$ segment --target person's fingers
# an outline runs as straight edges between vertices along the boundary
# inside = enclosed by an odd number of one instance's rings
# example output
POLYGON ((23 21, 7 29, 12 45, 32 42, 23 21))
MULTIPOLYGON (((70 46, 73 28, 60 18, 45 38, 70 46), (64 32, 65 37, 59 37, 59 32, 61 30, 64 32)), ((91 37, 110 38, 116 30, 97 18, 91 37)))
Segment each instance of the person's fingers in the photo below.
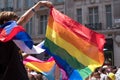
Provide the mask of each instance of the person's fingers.
POLYGON ((49 2, 45 5, 50 8, 52 5, 53 7, 52 3, 53 2, 49 2))
POLYGON ((43 6, 49 7, 49 9, 52 5, 53 7, 52 2, 48 1, 40 1, 40 4, 43 6))

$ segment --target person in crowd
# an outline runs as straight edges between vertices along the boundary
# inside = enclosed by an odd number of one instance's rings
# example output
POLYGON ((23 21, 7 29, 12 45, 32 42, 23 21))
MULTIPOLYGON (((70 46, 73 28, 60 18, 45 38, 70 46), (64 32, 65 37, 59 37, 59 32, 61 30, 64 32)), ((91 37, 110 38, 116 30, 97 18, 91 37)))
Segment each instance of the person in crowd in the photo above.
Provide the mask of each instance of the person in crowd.
POLYGON ((100 80, 100 73, 98 72, 93 72, 91 76, 86 79, 87 80, 100 80))
POLYGON ((111 80, 116 80, 116 78, 115 74, 117 71, 117 67, 115 66, 109 66, 108 70, 107 68, 108 72, 108 78, 109 76, 111 80))
POLYGON ((43 80, 43 77, 42 73, 37 73, 39 74, 35 75, 36 79, 37 80, 43 80))
POLYGON ((91 72, 93 73, 84 80, 100 80, 101 76, 100 78, 100 72, 99 71, 101 67, 97 67, 94 71, 95 72, 91 72))
POLYGON ((120 80, 120 66, 119 66, 115 74, 116 80, 120 80))
POLYGON ((12 39, 8 40, 7 42, 3 42, 4 36, 5 35, 1 35, 2 32, 4 32, 3 29, 4 28, 8 25, 13 21, 15 21, 18 25, 23 26, 25 26, 28 21, 29 21, 32 16, 34 16, 35 12, 38 11, 41 6, 51 7, 52 5, 53 4, 49 1, 40 1, 38 2, 32 7, 28 10, 19 18, 15 12, 7 11, 0 12, 0 53, 1 53, 0 56, 0 80, 29 80, 28 77, 26 70, 23 64, 23 60, 22 62, 19 52, 19 49, 13 41, 12 39))
POLYGON ((100 80, 111 80, 109 76, 108 78, 107 71, 106 69, 108 68, 104 67, 101 69, 101 71, 100 78, 101 76, 100 80))

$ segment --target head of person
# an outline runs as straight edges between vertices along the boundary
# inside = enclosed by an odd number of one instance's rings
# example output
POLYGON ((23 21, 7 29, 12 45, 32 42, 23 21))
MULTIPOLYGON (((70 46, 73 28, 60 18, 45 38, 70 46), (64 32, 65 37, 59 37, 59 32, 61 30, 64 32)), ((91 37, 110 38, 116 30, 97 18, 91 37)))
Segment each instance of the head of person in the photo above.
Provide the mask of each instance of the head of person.
POLYGON ((18 19, 18 17, 16 13, 11 11, 2 11, 4 12, 0 12, 0 25, 4 24, 9 21, 13 20, 17 21, 18 19))
POLYGON ((98 72, 94 72, 93 75, 96 79, 100 79, 100 73, 98 72))

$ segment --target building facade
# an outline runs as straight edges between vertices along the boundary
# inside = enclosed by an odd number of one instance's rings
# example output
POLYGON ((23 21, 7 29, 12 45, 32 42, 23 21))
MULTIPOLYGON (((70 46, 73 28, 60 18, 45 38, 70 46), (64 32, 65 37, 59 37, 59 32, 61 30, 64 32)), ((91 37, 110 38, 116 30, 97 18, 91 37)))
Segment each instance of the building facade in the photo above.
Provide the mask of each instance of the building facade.
MULTIPOLYGON (((105 35, 106 39, 106 43, 104 47, 104 51, 105 59, 106 62, 110 62, 113 65, 120 66, 119 60, 120 54, 120 17, 120 9, 119 11, 120 5, 120 0, 48 0, 52 2, 55 8, 64 14, 68 16, 82 24, 89 28, 105 35)), ((46 27, 48 15, 49 13, 49 9, 45 7, 41 7, 39 11, 37 11, 35 15, 28 23, 25 27, 26 31, 30 34, 36 44, 44 40, 45 36, 46 27)), ((9 10, 14 11, 20 16, 27 10, 37 2, 39 0, 0 0, 0 11, 9 10)))

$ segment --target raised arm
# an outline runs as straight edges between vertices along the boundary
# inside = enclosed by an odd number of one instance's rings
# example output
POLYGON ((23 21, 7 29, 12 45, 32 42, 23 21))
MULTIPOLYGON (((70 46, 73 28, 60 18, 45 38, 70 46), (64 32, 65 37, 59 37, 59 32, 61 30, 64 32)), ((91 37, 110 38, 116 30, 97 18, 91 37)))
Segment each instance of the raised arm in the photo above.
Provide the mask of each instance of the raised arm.
POLYGON ((17 22, 18 25, 25 26, 28 21, 29 21, 32 16, 33 18, 34 13, 39 10, 39 9, 41 6, 45 6, 49 8, 53 5, 52 4, 50 1, 40 1, 37 3, 23 14, 17 22))

